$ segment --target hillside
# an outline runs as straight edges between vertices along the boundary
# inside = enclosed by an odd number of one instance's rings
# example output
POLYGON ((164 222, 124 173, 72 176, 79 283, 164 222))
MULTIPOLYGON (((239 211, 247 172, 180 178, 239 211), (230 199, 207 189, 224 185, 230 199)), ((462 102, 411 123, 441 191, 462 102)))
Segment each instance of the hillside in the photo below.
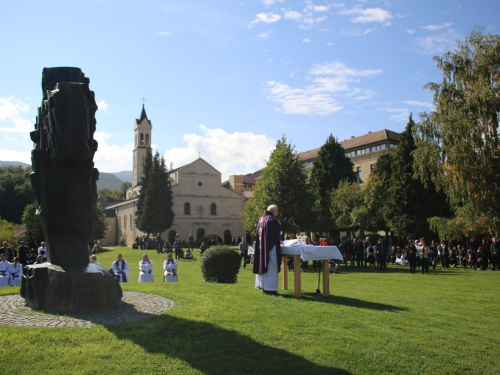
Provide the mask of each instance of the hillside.
POLYGON ((133 171, 123 171, 114 173, 113 174, 122 181, 125 182, 132 182, 132 179, 133 171))
POLYGON ((0 167, 13 166, 22 166, 23 168, 30 167, 31 167, 31 164, 27 164, 22 162, 14 161, 0 161, 0 167))
POLYGON ((115 175, 111 173, 101 172, 99 172, 99 179, 97 182, 97 190, 107 189, 111 191, 115 188, 119 190, 120 189, 123 182, 115 175))

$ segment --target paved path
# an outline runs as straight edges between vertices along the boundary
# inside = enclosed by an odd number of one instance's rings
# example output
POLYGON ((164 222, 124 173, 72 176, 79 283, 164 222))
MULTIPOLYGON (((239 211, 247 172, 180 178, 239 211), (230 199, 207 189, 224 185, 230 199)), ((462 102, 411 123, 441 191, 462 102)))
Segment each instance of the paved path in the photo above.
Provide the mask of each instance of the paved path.
POLYGON ((4 325, 39 327, 91 327, 95 325, 104 325, 115 324, 150 318, 161 314, 170 309, 174 306, 174 302, 168 299, 156 295, 137 292, 124 292, 120 305, 117 309, 109 310, 105 312, 85 313, 74 313, 66 315, 59 315, 36 311, 24 306, 24 299, 19 295, 0 296, 0 321, 4 325))

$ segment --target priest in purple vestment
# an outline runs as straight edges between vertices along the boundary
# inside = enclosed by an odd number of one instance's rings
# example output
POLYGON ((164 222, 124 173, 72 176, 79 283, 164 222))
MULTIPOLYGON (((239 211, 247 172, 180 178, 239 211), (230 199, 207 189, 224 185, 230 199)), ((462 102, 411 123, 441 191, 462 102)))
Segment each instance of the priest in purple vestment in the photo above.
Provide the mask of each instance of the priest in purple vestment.
POLYGON ((278 273, 280 269, 281 251, 281 225, 276 217, 278 214, 278 207, 275 205, 270 205, 259 221, 257 226, 255 248, 253 269, 253 273, 256 274, 256 288, 262 288, 264 293, 269 294, 277 295, 278 285, 278 273))

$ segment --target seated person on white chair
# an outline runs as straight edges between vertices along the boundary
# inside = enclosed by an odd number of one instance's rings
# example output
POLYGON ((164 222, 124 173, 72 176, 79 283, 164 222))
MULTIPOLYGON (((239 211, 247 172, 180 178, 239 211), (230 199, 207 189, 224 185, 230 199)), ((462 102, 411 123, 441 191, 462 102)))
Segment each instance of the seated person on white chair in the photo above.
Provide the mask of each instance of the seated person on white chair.
POLYGON ((0 256, 0 287, 3 286, 8 286, 9 284, 9 273, 8 273, 11 263, 6 260, 7 259, 7 255, 3 252, 0 256))
POLYGON ((100 264, 97 260, 97 258, 95 254, 94 253, 91 257, 90 263, 97 265, 101 266, 100 265, 100 264))
POLYGON ((186 252, 185 257, 185 259, 193 259, 193 254, 191 250, 189 248, 186 252))
POLYGON ((173 259, 172 254, 173 253, 168 253, 167 258, 167 259, 164 263, 163 267, 165 271, 164 273, 165 281, 166 282, 176 282, 178 281, 177 268, 177 264, 176 260, 173 259))
POLYGON ((123 257, 121 253, 117 255, 117 260, 112 263, 112 269, 114 272, 119 282, 126 283, 130 282, 129 281, 129 273, 128 275, 129 268, 128 264, 123 258, 123 257))
POLYGON ((138 281, 139 283, 144 282, 152 282, 154 281, 153 272, 153 262, 149 260, 149 258, 147 254, 143 254, 143 260, 139 262, 139 277, 138 281))
POLYGON ((9 271, 9 285, 14 286, 19 286, 21 282, 21 276, 23 272, 23 266, 20 262, 20 261, 19 257, 14 257, 14 262, 10 264, 9 271))

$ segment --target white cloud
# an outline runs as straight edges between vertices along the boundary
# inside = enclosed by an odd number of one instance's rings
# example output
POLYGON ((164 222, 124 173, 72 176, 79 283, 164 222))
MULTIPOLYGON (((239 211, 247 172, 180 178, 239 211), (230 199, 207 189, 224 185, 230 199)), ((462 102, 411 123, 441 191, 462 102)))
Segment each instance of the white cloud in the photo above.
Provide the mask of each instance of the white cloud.
POLYGON ((414 34, 416 30, 414 29, 408 29, 407 31, 406 29, 407 33, 411 34, 414 34))
POLYGON ((310 39, 309 38, 306 38, 302 39, 302 42, 307 43, 311 42, 310 41, 310 39))
POLYGON ((448 32, 430 36, 425 37, 417 38, 413 41, 413 49, 420 55, 432 55, 441 54, 451 49, 455 46, 456 41, 461 37, 450 29, 448 32))
POLYGON ((394 17, 387 11, 380 8, 371 8, 363 9, 357 7, 349 10, 342 10, 338 13, 341 15, 345 15, 352 16, 351 22, 356 23, 385 22, 394 17))
POLYGON ((345 77, 356 77, 360 76, 364 77, 377 75, 382 73, 384 71, 380 69, 370 70, 358 70, 349 68, 343 63, 339 61, 334 61, 320 64, 315 64, 311 70, 311 74, 316 75, 333 75, 345 77))
POLYGON ((12 150, 0 148, 0 160, 5 161, 18 161, 32 165, 31 164, 31 152, 29 151, 24 151, 12 150))
POLYGON ((257 35, 258 38, 261 38, 266 39, 270 37, 272 32, 272 30, 268 30, 268 31, 263 32, 257 35))
POLYGON ((409 101, 404 101, 404 103, 413 106, 417 106, 430 108, 434 108, 434 104, 429 102, 424 102, 412 100, 407 100, 409 101))
POLYGON ((376 94, 373 90, 357 88, 352 85, 359 82, 361 77, 369 77, 380 74, 384 71, 379 69, 363 70, 358 70, 347 67, 343 62, 336 61, 319 64, 315 64, 310 71, 309 74, 313 76, 311 83, 303 88, 295 88, 283 83, 272 81, 268 81, 265 88, 269 99, 281 104, 277 111, 288 114, 326 115, 341 110, 344 105, 340 100, 345 99, 360 101, 368 99, 376 94))
POLYGON ((408 120, 410 114, 407 108, 384 108, 384 110, 390 113, 394 113, 396 114, 389 117, 391 120, 402 121, 408 120))
POLYGON ((332 42, 328 42, 326 43, 328 47, 329 45, 330 47, 334 45, 332 42))
POLYGON ((160 31, 162 32, 157 32, 157 35, 164 36, 168 36, 172 33, 169 31, 160 31))
POLYGON ((451 27, 454 24, 452 23, 444 23, 446 24, 438 25, 432 25, 422 26, 423 29, 430 31, 438 31, 447 28, 451 27))
POLYGON ((22 114, 31 112, 29 105, 19 100, 12 97, 7 98, 0 98, 0 122, 8 122, 8 126, 0 126, 0 131, 9 132, 23 133, 27 133, 34 130, 34 121, 22 117, 22 114))
POLYGON ((133 156, 133 145, 132 143, 121 146, 109 144, 109 141, 114 135, 100 131, 96 131, 94 134, 94 138, 98 143, 98 149, 94 156, 94 162, 96 167, 103 172, 117 172, 127 170, 132 170, 133 156))
POLYGON ((276 13, 269 12, 267 13, 258 13, 255 20, 251 22, 248 26, 248 28, 252 28, 256 23, 263 22, 268 24, 277 22, 281 19, 281 15, 280 15, 276 13))
POLYGON ((283 2, 283 0, 262 0, 262 3, 266 6, 270 6, 274 4, 276 2, 283 2))
POLYGON ((251 173, 264 167, 269 156, 275 145, 275 141, 264 135, 260 135, 247 132, 242 132, 228 133, 224 130, 220 128, 209 128, 203 125, 199 125, 204 135, 192 134, 184 134, 183 141, 187 143, 186 147, 180 147, 167 150, 164 154, 166 163, 169 167, 172 161, 174 169, 195 161, 199 156, 208 162, 222 174, 222 181, 227 180, 230 175, 251 173))
POLYGON ((104 112, 108 113, 108 107, 107 102, 106 104, 104 100, 100 100, 100 101, 96 103, 98 107, 98 109, 103 111, 104 112))
POLYGON ((292 10, 283 10, 284 14, 284 18, 287 19, 295 21, 301 21, 303 15, 300 12, 292 10))

